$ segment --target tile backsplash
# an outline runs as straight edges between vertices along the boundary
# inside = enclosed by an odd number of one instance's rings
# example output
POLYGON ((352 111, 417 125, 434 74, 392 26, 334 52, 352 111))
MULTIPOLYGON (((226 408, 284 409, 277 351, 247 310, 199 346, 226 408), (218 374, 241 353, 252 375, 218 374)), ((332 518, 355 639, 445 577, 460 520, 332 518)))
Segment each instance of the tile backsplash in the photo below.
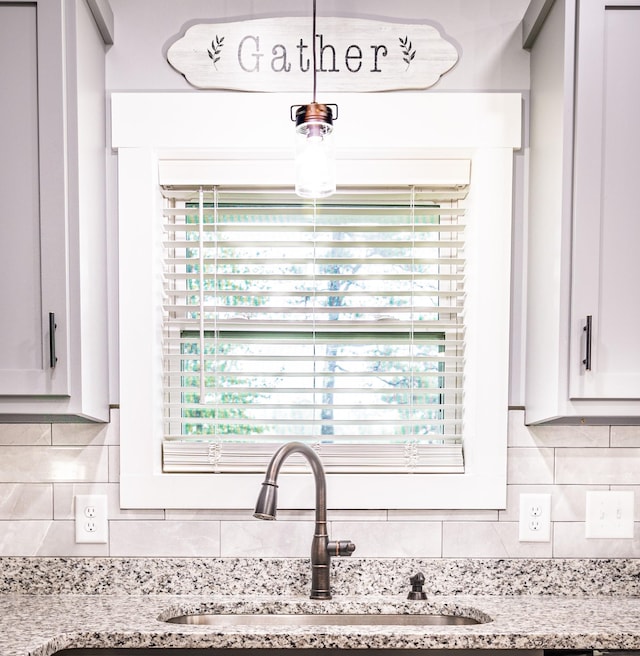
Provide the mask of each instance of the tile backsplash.
MULTIPOLYGON (((506 509, 485 511, 345 510, 329 512, 330 534, 341 538, 345 536, 357 543, 357 555, 362 558, 631 558, 640 557, 640 541, 637 530, 640 520, 640 426, 523 426, 523 411, 511 410, 509 418, 508 497, 506 509), (586 539, 584 527, 586 492, 590 490, 633 490, 636 494, 636 537, 632 539, 586 539), (519 495, 524 492, 544 492, 552 494, 552 541, 538 543, 518 541, 519 495)), ((57 556, 279 558, 306 558, 314 525, 312 511, 279 511, 277 522, 254 521, 249 511, 211 510, 121 510, 119 506, 119 445, 118 410, 113 411, 110 425, 62 424, 38 424, 0 425, 0 556, 57 556), (103 545, 74 543, 73 501, 75 494, 107 494, 109 509, 109 542, 103 545)))

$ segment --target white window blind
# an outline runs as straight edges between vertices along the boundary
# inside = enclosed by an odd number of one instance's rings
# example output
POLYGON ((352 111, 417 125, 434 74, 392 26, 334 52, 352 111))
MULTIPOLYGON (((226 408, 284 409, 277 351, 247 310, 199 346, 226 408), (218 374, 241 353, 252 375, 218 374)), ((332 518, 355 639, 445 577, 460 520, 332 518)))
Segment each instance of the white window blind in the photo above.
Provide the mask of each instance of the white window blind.
POLYGON ((327 471, 456 472, 464 471, 462 442, 464 351, 464 190, 439 191, 423 188, 349 190, 314 204, 274 189, 164 188, 164 410, 163 471, 241 472, 262 471, 279 444, 296 439, 316 447, 327 471))

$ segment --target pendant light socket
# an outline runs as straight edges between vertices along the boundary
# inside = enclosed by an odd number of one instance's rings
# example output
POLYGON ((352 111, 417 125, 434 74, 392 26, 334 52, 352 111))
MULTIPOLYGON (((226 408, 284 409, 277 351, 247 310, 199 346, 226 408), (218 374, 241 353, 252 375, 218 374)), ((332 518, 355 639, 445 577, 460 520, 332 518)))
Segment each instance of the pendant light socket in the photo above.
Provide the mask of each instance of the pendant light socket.
POLYGON ((292 106, 291 111, 292 120, 296 122, 296 127, 304 123, 313 122, 318 122, 332 125, 334 120, 338 119, 338 108, 337 104, 324 104, 312 102, 306 105, 296 105, 292 106))

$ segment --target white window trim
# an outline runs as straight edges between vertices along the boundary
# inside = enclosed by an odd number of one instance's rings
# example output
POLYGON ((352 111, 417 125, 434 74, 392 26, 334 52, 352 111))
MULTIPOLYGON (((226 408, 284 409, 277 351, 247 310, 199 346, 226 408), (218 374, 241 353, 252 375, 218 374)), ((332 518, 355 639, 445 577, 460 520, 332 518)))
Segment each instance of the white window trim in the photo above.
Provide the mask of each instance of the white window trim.
MULTIPOLYGON (((465 393, 465 474, 328 474, 328 504, 330 508, 504 509, 506 500, 506 472, 513 151, 521 146, 521 94, 337 94, 330 99, 341 107, 335 133, 340 144, 338 184, 413 183, 407 176, 413 160, 446 159, 471 159, 472 175, 468 206, 470 241, 475 246, 467 251, 467 273, 465 393), (373 160, 404 160, 409 168, 394 166, 401 180, 389 180, 373 160), (478 286, 492 291, 479 299, 478 286)), ((160 161, 201 159, 217 163, 230 174, 239 168, 246 184, 293 184, 292 129, 287 109, 301 99, 287 94, 264 94, 250 100, 243 94, 155 94, 116 93, 112 95, 112 145, 118 152, 120 292, 120 340, 121 506, 127 508, 252 508, 263 477, 259 474, 163 474, 161 470, 162 400, 161 306, 161 231, 151 229, 161 214, 159 167, 160 161), (260 125, 252 118, 259 105, 260 125), (136 284, 128 282, 135 273, 136 284)), ((313 507, 313 477, 307 474, 282 475, 279 502, 281 508, 313 507)))

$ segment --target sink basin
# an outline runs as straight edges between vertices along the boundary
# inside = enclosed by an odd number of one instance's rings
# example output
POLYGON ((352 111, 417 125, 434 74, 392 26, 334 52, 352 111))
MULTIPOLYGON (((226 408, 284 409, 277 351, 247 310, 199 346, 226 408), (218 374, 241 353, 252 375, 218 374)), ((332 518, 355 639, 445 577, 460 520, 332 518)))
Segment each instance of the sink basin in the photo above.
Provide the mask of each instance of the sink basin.
POLYGON ((391 626, 465 625, 480 624, 478 620, 464 616, 440 614, 333 614, 329 613, 315 614, 204 614, 189 614, 172 617, 166 620, 171 623, 180 624, 215 626, 256 626, 263 627, 332 625, 333 626, 391 626))

